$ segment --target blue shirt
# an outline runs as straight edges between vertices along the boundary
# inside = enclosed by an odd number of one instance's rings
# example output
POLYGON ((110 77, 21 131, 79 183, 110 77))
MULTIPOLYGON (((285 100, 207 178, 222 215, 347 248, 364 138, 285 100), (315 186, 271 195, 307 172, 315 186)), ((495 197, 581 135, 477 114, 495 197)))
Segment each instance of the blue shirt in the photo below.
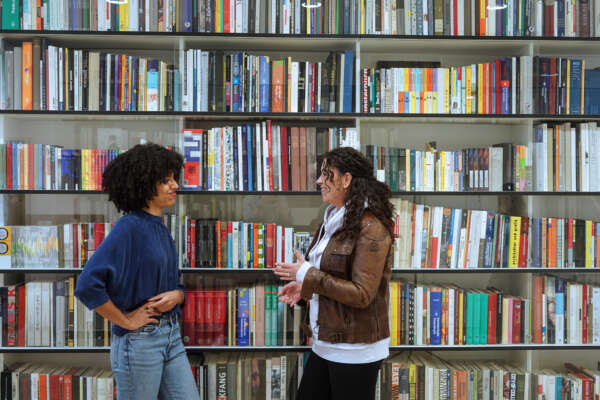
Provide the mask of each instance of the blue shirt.
MULTIPOLYGON (((146 300, 160 293, 176 289, 184 290, 180 282, 181 272, 178 267, 177 254, 174 242, 170 233, 159 217, 140 210, 125 215, 118 220, 106 238, 90 258, 77 281, 74 295, 89 309, 94 309, 110 299, 121 312, 128 312, 144 304, 146 300)), ((119 336, 131 332, 114 324, 113 333, 119 336)), ((181 313, 178 304, 171 312, 181 313)))

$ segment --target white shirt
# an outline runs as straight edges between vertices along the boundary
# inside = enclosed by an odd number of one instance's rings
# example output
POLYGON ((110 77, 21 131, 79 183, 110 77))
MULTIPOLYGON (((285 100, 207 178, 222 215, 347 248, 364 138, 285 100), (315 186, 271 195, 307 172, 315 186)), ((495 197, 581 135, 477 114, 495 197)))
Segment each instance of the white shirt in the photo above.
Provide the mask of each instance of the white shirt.
MULTIPOLYGON (((319 306, 319 295, 314 293, 310 300, 309 315, 310 325, 313 335, 313 343, 312 350, 319 356, 329 361, 350 364, 357 364, 374 362, 387 358, 389 354, 389 349, 390 337, 386 338, 374 343, 333 343, 322 341, 318 339, 318 327, 317 322, 319 306)), ((343 219, 345 211, 345 207, 338 209, 332 205, 325 211, 323 224, 318 234, 320 238, 315 244, 309 253, 310 262, 303 263, 296 274, 296 281, 302 283, 309 268, 313 267, 319 269, 322 255, 330 239, 333 235, 343 224, 343 219)))

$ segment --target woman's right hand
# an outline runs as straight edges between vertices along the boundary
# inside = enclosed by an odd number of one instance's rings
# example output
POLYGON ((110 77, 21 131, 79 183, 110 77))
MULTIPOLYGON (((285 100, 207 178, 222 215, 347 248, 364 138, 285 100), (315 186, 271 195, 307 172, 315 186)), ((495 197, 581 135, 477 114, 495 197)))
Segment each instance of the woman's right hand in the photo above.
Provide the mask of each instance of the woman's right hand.
POLYGON ((158 324, 158 320, 151 317, 156 316, 162 314, 149 304, 145 304, 128 313, 125 313, 125 316, 128 321, 128 326, 123 328, 130 330, 135 330, 147 324, 158 324))
POLYGON ((282 287, 278 295, 280 301, 291 306, 295 305, 301 298, 301 294, 302 284, 296 281, 289 283, 282 287))

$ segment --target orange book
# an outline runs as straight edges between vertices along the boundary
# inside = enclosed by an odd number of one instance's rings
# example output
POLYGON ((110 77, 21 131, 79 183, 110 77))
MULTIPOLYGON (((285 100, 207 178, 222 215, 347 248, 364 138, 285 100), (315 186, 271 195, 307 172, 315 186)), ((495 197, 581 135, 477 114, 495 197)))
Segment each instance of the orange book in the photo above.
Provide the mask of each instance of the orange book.
POLYGON ((306 135, 306 128, 300 127, 299 147, 300 151, 299 153, 300 157, 299 156, 300 161, 299 182, 299 191, 307 191, 307 158, 306 135))
POLYGON ((222 32, 225 33, 230 33, 231 31, 230 16, 230 1, 235 1, 233 0, 222 0, 222 10, 223 24, 223 28, 222 32))
POLYGON ((259 268, 259 263, 258 238, 259 224, 254 222, 253 227, 253 258, 252 256, 253 262, 253 268, 259 268))
POLYGON ((216 242, 217 259, 217 263, 216 268, 222 268, 221 255, 221 221, 217 219, 215 226, 215 232, 217 243, 216 242))
POLYGON ((27 153, 28 164, 27 185, 27 189, 31 190, 35 189, 35 166, 34 162, 35 158, 34 150, 35 144, 28 144, 26 149, 27 153))
POLYGON ((557 124, 554 128, 554 144, 555 148, 554 163, 554 176, 555 180, 554 185, 554 191, 559 191, 559 177, 560 165, 559 167, 560 160, 559 131, 559 127, 557 124))
POLYGON ((548 268, 556 268, 557 266, 556 252, 557 240, 557 218, 548 218, 548 268))
POLYGON ((48 375, 44 373, 40 373, 39 376, 39 380, 38 384, 39 392, 38 390, 39 399, 46 399, 48 398, 47 387, 47 381, 48 375))
POLYGON ((127 71, 127 57, 124 55, 120 55, 120 78, 118 83, 119 85, 119 111, 125 111, 125 103, 126 95, 124 91, 127 71))
POLYGON ((479 24, 479 34, 480 36, 484 36, 486 35, 487 15, 486 17, 487 9, 487 1, 485 0, 479 0, 480 7, 479 24))
POLYGON ((400 91, 398 93, 398 112, 401 113, 405 113, 404 106, 404 93, 406 92, 400 91))
POLYGON ((127 73, 127 98, 126 105, 127 111, 132 111, 128 109, 128 108, 131 103, 132 89, 132 69, 133 71, 132 64, 132 57, 128 55, 127 60, 128 58, 127 73))
POLYGON ((284 112, 284 64, 283 60, 274 60, 272 68, 272 112, 284 112))
POLYGON ((43 0, 36 0, 36 30, 40 30, 44 29, 43 23, 43 19, 41 16, 43 11, 42 10, 43 5, 42 4, 43 0))
POLYGON ((543 311, 542 306, 544 282, 544 277, 540 275, 534 275, 533 278, 532 304, 532 334, 533 343, 538 344, 542 344, 542 330, 541 332, 542 325, 543 311))
POLYGON ((22 45, 22 110, 32 110, 33 106, 33 69, 33 55, 32 42, 23 42, 22 45))

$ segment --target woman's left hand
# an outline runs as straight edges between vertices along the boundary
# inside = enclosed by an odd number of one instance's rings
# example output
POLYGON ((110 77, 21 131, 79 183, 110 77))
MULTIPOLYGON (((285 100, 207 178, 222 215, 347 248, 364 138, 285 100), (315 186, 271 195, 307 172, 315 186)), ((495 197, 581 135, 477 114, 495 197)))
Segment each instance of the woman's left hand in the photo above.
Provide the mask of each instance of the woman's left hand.
POLYGON ((182 290, 177 289, 161 293, 147 300, 147 305, 151 307, 157 311, 162 313, 169 311, 174 308, 178 304, 182 304, 184 297, 182 290))
POLYGON ((296 259, 296 263, 284 263, 278 262, 274 264, 278 267, 273 270, 275 274, 279 276, 281 280, 288 281, 295 281, 297 272, 305 261, 305 260, 299 251, 295 251, 296 259))

